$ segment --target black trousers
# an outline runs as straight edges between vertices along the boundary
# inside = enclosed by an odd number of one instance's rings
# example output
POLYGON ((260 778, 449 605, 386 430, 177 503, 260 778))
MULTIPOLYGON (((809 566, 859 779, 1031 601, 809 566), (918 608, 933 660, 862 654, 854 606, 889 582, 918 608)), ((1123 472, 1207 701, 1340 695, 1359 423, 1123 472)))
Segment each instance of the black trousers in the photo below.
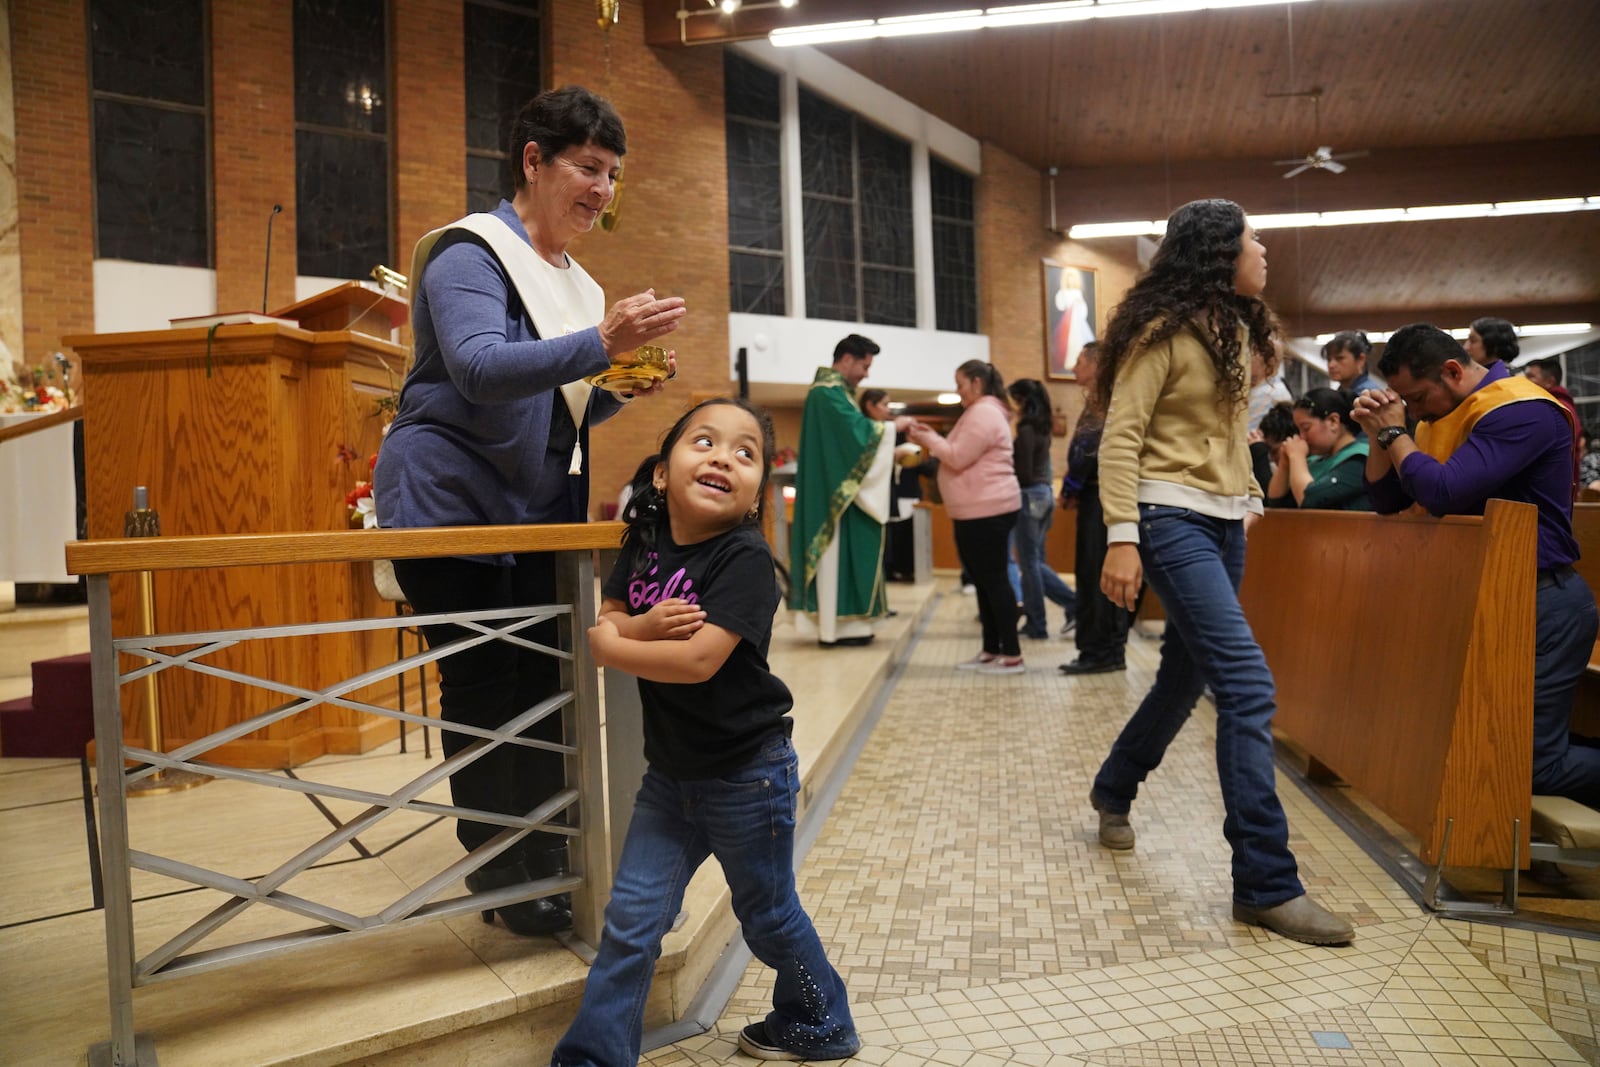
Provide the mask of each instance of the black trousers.
POLYGON ((953 521, 954 540, 962 566, 975 585, 983 637, 983 652, 1014 658, 1020 655, 1017 600, 1007 573, 1010 558, 1009 537, 1020 511, 1012 511, 1000 515, 953 521))
POLYGON ((1133 613, 1112 603, 1100 590, 1101 573, 1108 546, 1104 515, 1096 487, 1092 486, 1078 496, 1076 512, 1075 569, 1077 599, 1075 640, 1080 661, 1087 663, 1106 663, 1123 662, 1133 613))
MULTIPOLYGON (((501 641, 490 641, 439 660, 441 716, 447 721, 488 729, 496 728, 560 689, 560 663, 553 658, 501 641)), ((394 560, 395 576, 414 610, 420 614, 501 608, 556 602, 554 555, 532 552, 515 556, 516 566, 505 567, 453 558, 394 560)), ((526 815, 564 786, 564 758, 560 753, 502 743, 451 776, 451 795, 455 805, 517 816, 526 815)), ((458 822, 457 837, 469 851, 497 835, 502 827, 464 820, 458 822)), ((556 711, 524 732, 523 736, 558 743, 562 742, 562 714, 556 711)), ((430 649, 472 633, 458 625, 447 624, 422 627, 430 649)), ((552 647, 559 647, 559 626, 552 620, 518 631, 519 636, 552 647)), ((552 849, 564 846, 565 836, 535 831, 522 840, 523 850, 552 849)), ((441 743, 446 756, 454 755, 477 739, 445 729, 441 743)), ((514 862, 520 853, 513 848, 496 862, 514 862)))

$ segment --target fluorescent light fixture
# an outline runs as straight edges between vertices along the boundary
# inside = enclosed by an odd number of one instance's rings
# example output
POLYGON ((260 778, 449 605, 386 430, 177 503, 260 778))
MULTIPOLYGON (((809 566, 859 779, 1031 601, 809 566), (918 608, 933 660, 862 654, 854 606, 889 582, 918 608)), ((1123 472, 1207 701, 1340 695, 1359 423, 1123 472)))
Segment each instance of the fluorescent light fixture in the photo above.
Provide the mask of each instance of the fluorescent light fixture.
POLYGON ((942 405, 952 405, 960 403, 960 395, 956 393, 939 393, 936 398, 936 402, 942 405))
POLYGON ((1277 6, 1309 0, 1067 0, 1063 2, 1011 5, 920 15, 888 17, 812 26, 777 28, 769 33, 769 42, 775 46, 815 45, 887 37, 895 37, 979 29, 1069 22, 1100 18, 1171 14, 1222 8, 1277 6))
MULTIPOLYGON (((1402 208, 1382 209, 1348 210, 1323 212, 1313 225, 1328 226, 1376 224, 1406 221, 1406 209, 1402 208)), ((1293 225, 1307 225, 1303 221, 1293 225)), ((1258 222, 1256 228, 1262 228, 1258 222)))
MULTIPOLYGON (((1520 337, 1526 337, 1586 333, 1594 328, 1593 323, 1583 322, 1568 323, 1536 324, 1515 326, 1516 334, 1520 337)), ((1388 331, 1367 331, 1368 341, 1374 344, 1386 343, 1393 334, 1388 331)), ((1464 340, 1469 336, 1470 329, 1466 327, 1448 329, 1449 336, 1457 340, 1464 340)), ((1333 332, 1315 335, 1314 341, 1319 344, 1325 344, 1336 336, 1333 332)))
POLYGON ((769 35, 770 42, 776 46, 796 46, 870 39, 879 36, 875 20, 865 19, 803 27, 775 29, 769 35))
POLYGON ((945 12, 934 15, 885 17, 877 20, 878 36, 887 37, 905 36, 960 31, 981 28, 983 13, 981 9, 945 12))
POLYGON ((1588 332, 1593 329, 1593 324, 1588 322, 1545 324, 1515 327, 1519 337, 1588 332))
MULTIPOLYGON (((1258 231, 1285 228, 1383 224, 1397 222, 1519 216, 1539 214, 1600 210, 1600 195, 1594 196, 1481 204, 1437 205, 1420 207, 1249 215, 1252 226, 1258 231)), ((1078 224, 1069 228, 1067 236, 1073 240, 1133 236, 1161 236, 1165 232, 1166 220, 1133 220, 1116 222, 1078 224)))
POLYGON ((738 11, 741 6, 742 0, 720 0, 720 8, 723 14, 730 15, 738 11))

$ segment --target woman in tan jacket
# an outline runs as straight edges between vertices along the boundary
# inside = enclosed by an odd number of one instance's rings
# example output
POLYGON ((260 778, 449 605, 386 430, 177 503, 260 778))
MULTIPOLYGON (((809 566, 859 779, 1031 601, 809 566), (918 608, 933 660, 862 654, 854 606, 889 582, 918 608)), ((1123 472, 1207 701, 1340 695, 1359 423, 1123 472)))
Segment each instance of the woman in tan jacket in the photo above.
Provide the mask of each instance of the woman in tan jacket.
POLYGON ((1104 339, 1097 388, 1108 415, 1100 449, 1100 492, 1109 541, 1100 587, 1110 600, 1132 611, 1143 578, 1162 600, 1168 619, 1155 683, 1117 739, 1094 781, 1090 802, 1100 814, 1100 840, 1109 848, 1132 849, 1135 836, 1127 815, 1140 785, 1156 767, 1208 684, 1217 709, 1216 755, 1225 810, 1224 833, 1232 849, 1233 918, 1312 944, 1339 944, 1354 938, 1352 925, 1310 901, 1298 877, 1285 815, 1276 793, 1270 723, 1276 708, 1273 678, 1239 604, 1247 530, 1263 509, 1247 443, 1250 353, 1253 348, 1272 364, 1274 317, 1260 297, 1266 283, 1266 251, 1238 205, 1222 199, 1188 203, 1173 214, 1152 265, 1114 312, 1104 339))

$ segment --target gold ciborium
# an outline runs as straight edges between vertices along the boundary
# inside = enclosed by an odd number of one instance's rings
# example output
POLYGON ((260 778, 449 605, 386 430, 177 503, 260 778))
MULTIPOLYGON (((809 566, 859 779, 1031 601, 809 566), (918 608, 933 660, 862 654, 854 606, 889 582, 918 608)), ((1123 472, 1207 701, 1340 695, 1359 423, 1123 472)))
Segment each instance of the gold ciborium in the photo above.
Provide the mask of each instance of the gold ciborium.
POLYGON ((644 389, 669 377, 670 371, 668 353, 666 349, 653 345, 642 345, 632 351, 620 354, 614 358, 609 368, 585 379, 590 385, 616 393, 629 393, 644 389))

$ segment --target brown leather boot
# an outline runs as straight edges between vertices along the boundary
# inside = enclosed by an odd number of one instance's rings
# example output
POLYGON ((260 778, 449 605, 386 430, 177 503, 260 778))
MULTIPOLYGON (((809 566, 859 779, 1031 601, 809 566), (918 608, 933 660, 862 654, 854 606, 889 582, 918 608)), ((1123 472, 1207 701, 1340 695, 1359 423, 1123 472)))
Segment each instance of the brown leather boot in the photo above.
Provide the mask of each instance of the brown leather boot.
POLYGON ((1090 803, 1099 814, 1098 838, 1101 844, 1108 849, 1119 850, 1132 850, 1135 845, 1135 832, 1126 813, 1114 813, 1106 811, 1095 792, 1090 792, 1090 803))
POLYGON ((1324 909, 1312 901, 1308 895, 1303 894, 1288 901, 1266 908, 1254 908, 1234 901, 1232 912, 1236 921, 1265 928, 1296 941, 1317 945, 1336 945, 1350 943, 1355 937, 1354 927, 1349 921, 1324 909))

